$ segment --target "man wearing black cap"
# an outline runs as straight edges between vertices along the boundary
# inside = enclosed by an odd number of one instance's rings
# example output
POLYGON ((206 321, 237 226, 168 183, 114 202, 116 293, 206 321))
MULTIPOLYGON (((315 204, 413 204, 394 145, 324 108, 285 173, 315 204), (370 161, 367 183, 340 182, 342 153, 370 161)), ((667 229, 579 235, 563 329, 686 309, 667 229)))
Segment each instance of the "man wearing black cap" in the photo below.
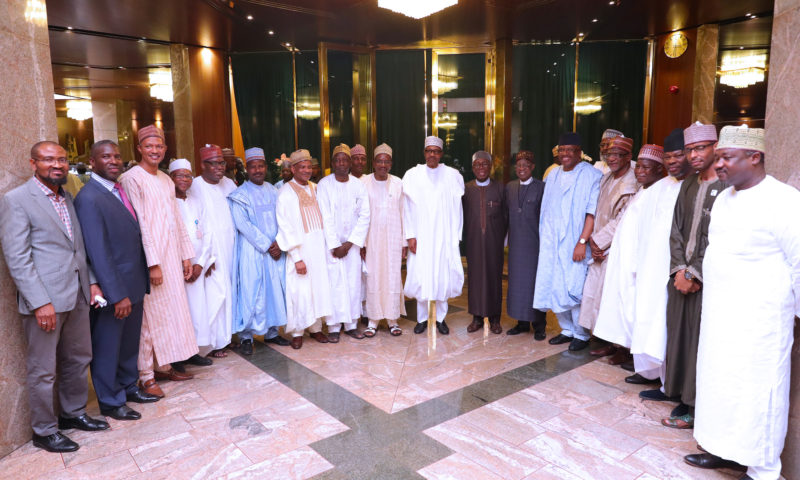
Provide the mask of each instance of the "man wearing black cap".
POLYGON ((589 334, 579 323, 581 301, 588 264, 587 243, 592 230, 602 174, 590 164, 581 161, 581 138, 576 132, 561 134, 558 150, 561 166, 553 170, 546 180, 540 219, 540 247, 533 307, 540 310, 553 310, 562 330, 560 334, 550 340, 550 344, 570 343, 569 350, 580 350, 588 346, 589 334))

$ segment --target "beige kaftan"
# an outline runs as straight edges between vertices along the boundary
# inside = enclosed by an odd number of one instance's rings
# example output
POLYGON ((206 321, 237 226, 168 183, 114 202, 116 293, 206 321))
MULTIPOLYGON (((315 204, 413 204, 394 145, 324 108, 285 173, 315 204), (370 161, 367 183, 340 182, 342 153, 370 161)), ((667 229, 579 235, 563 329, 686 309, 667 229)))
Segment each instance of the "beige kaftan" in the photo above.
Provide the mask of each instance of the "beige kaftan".
POLYGON ((370 223, 365 245, 366 251, 366 316, 371 320, 395 320, 406 313, 401 273, 402 259, 402 250, 407 244, 404 237, 402 216, 403 210, 402 181, 397 177, 390 174, 388 180, 382 182, 375 179, 373 173, 363 179, 369 195, 370 223))
MULTIPOLYGON (((639 187, 632 167, 622 177, 615 179, 611 171, 602 177, 600 183, 600 189, 591 237, 598 247, 607 253, 610 247, 618 224, 629 202, 639 187)), ((601 262, 594 262, 589 265, 583 292, 579 322, 582 327, 593 330, 599 311, 607 262, 607 259, 601 262)), ((591 254, 587 248, 587 255, 591 254)))
POLYGON ((142 234, 142 242, 149 267, 160 265, 164 282, 158 286, 151 286, 151 291, 145 298, 138 362, 140 377, 143 381, 153 378, 154 360, 159 366, 186 359, 197 353, 198 349, 184 285, 182 260, 194 258, 194 251, 177 203, 174 184, 167 175, 159 171, 154 176, 139 166, 135 166, 123 174, 120 181, 137 213, 142 234))

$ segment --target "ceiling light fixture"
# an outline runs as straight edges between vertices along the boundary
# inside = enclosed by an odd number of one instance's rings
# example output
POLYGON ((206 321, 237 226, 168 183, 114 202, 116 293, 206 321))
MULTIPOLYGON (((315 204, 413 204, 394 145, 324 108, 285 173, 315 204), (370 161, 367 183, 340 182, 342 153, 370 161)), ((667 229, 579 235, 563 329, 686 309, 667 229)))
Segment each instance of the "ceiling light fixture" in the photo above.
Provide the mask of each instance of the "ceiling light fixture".
POLYGON ((763 49, 758 50, 734 51, 724 51, 721 61, 720 71, 717 73, 720 77, 719 83, 737 88, 745 88, 751 85, 764 81, 767 64, 767 51, 763 49))
POLYGON ((172 78, 171 71, 167 69, 159 69, 149 73, 150 96, 166 102, 173 102, 173 97, 172 78))
POLYGON ((274 36, 274 32, 273 30, 269 30, 268 33, 268 35, 272 36, 273 34, 274 36))
POLYGON ((596 19, 595 17, 593 20, 592 18, 592 23, 597 23, 598 21, 597 17, 596 19))
POLYGON ((407 16, 412 18, 419 19, 426 17, 447 8, 458 4, 458 0, 378 0, 378 6, 407 16))
POLYGON ((253 16, 251 15, 247 15, 247 20, 253 20, 253 16))
POLYGON ((71 26, 67 26, 67 28, 66 26, 67 30, 73 30, 73 27, 71 26))
POLYGON ((81 121, 92 118, 92 102, 89 100, 69 100, 66 102, 67 114, 66 112, 67 117, 76 120, 81 121))

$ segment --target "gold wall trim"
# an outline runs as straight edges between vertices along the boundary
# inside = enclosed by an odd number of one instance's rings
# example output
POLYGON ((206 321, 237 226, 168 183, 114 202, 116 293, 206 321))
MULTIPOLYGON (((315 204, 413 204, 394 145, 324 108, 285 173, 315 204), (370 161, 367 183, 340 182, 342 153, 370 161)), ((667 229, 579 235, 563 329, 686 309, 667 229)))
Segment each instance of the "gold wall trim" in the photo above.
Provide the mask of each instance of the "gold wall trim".
POLYGON ((320 42, 318 46, 319 87, 320 103, 320 119, 321 145, 319 162, 323 173, 330 165, 330 115, 328 85, 328 69, 327 48, 325 42, 320 42))
POLYGON ((649 131, 651 108, 653 81, 654 79, 653 72, 655 57, 656 43, 655 39, 651 38, 648 41, 645 84, 643 117, 642 128, 642 143, 652 143, 649 138, 649 131))
POLYGON ((297 108, 297 85, 296 66, 296 62, 295 53, 296 52, 292 51, 292 68, 293 90, 293 109, 294 117, 293 115, 294 131, 294 142, 295 150, 299 149, 298 117, 297 108))
POLYGON ((573 132, 577 130, 577 117, 576 104, 578 97, 578 85, 579 63, 579 52, 580 42, 575 41, 575 52, 574 75, 573 105, 573 115, 572 130, 573 132))

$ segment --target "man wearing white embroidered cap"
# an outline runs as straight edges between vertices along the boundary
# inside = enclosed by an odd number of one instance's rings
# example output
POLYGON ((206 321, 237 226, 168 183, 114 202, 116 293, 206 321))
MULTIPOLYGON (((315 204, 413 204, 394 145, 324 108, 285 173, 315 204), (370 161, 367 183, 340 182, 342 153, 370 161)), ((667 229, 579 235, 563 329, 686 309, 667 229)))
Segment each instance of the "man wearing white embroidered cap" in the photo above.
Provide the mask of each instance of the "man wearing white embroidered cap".
POLYGON ((709 227, 709 242, 703 265, 705 290, 697 362, 697 392, 695 437, 708 453, 686 456, 687 463, 706 468, 726 467, 732 460, 748 467, 745 478, 760 480, 779 479, 781 467, 780 457, 787 432, 790 382, 790 363, 795 315, 800 315, 800 212, 796 209, 800 201, 800 192, 765 173, 764 129, 727 126, 722 129, 716 151, 715 167, 720 178, 732 185, 720 194, 714 206, 709 227))
POLYGON ((437 330, 444 335, 450 332, 444 320, 447 312, 447 299, 462 295, 464 276, 459 247, 463 224, 463 215, 461 199, 464 193, 464 183, 461 174, 456 170, 440 163, 443 151, 443 141, 434 135, 425 138, 425 165, 417 165, 407 171, 403 178, 404 207, 403 216, 404 235, 408 242, 407 274, 404 289, 405 295, 417 300, 417 325, 414 330, 418 335, 426 330, 428 317, 428 301, 436 301, 437 330))

